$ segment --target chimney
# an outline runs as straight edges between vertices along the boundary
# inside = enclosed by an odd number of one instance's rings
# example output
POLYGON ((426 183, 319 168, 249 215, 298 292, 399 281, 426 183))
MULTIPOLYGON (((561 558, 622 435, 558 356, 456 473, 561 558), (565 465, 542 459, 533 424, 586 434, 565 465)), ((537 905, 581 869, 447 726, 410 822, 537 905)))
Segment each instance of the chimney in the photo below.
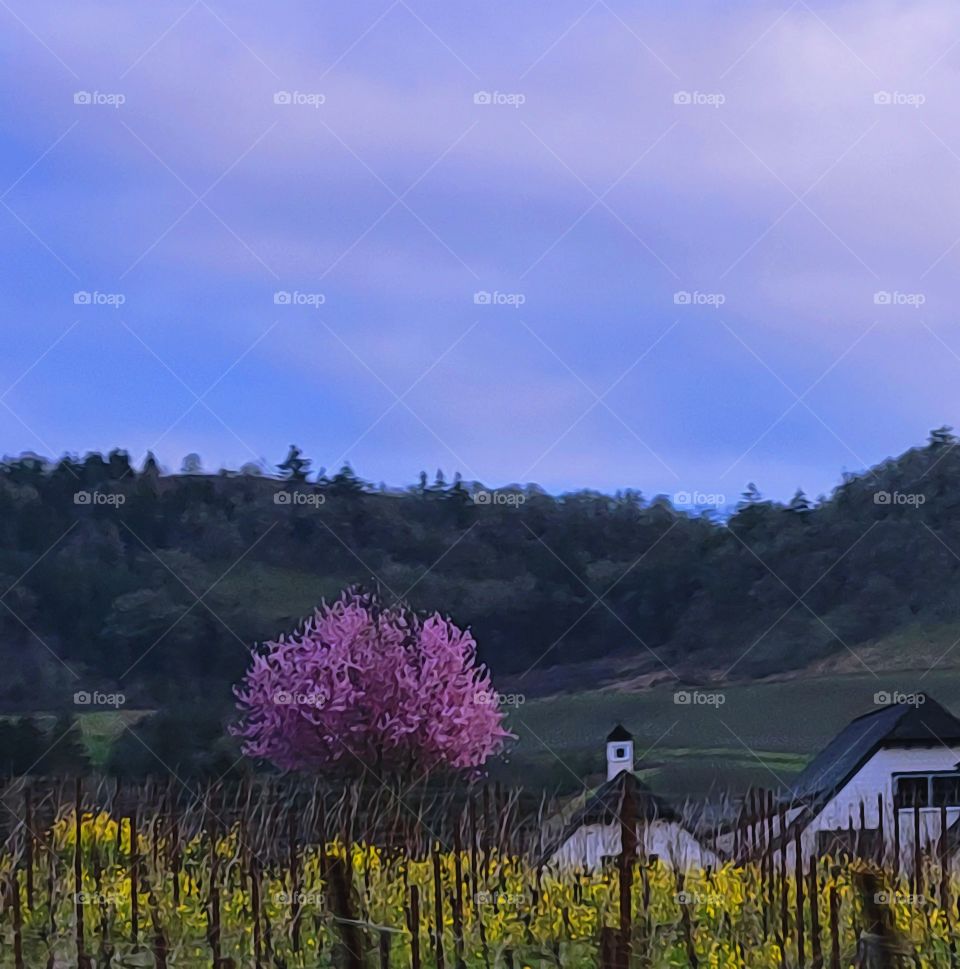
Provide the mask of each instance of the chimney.
POLYGON ((634 768, 634 749, 632 735, 619 723, 607 737, 607 781, 611 780, 623 771, 632 772, 634 768))

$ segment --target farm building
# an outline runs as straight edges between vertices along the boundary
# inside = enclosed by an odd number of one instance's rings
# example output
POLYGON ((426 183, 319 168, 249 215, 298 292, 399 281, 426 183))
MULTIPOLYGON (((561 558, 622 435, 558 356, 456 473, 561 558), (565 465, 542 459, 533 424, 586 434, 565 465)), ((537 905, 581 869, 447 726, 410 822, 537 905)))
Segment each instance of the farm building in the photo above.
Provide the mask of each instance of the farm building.
POLYGON ((607 737, 607 781, 587 796, 585 802, 566 822, 541 854, 541 863, 562 868, 595 869, 617 857, 621 851, 622 818, 631 815, 636 819, 637 843, 640 854, 650 859, 656 857, 675 868, 681 869, 716 864, 717 854, 700 843, 680 814, 650 791, 634 774, 634 738, 619 724, 607 737))
POLYGON ((748 832, 741 827, 741 843, 765 851, 767 832, 773 832, 775 853, 785 845, 790 865, 798 842, 804 861, 824 854, 893 860, 898 852, 900 866, 911 867, 918 838, 921 850, 939 852, 943 830, 948 834, 943 848, 954 849, 960 829, 960 720, 925 693, 904 696, 852 721, 809 763, 778 802, 770 822, 747 817, 748 832))

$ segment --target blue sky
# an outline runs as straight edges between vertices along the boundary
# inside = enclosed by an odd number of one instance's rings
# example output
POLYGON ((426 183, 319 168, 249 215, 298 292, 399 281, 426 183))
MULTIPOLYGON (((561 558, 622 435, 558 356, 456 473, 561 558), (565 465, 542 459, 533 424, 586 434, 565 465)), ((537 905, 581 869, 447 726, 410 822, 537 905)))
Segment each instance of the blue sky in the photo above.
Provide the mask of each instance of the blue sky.
POLYGON ((355 4, 182 2, 60 4, 6 0, 0 7, 0 202, 4 351, 0 360, 0 451, 54 454, 124 446, 138 459, 150 448, 172 469, 192 450, 210 467, 281 458, 291 440, 327 468, 348 460, 368 479, 399 485, 437 467, 493 484, 533 480, 550 489, 635 487, 648 493, 698 490, 735 496, 750 479, 772 496, 828 491, 840 476, 922 441, 930 427, 955 421, 960 335, 951 286, 960 256, 960 128, 955 109, 960 10, 950 3, 631 3, 618 0, 526 4, 402 0, 355 4))

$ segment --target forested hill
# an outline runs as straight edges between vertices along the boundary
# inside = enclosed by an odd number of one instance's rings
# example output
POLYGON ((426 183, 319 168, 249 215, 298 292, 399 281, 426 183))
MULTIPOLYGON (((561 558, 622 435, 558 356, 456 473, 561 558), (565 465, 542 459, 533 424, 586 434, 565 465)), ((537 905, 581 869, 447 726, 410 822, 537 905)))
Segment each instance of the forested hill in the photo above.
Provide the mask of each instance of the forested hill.
POLYGON ((929 443, 860 475, 846 477, 829 498, 811 503, 802 494, 786 505, 768 501, 751 485, 735 512, 723 521, 629 491, 611 497, 586 491, 552 497, 535 488, 481 493, 478 485, 426 479, 403 493, 370 486, 346 468, 331 478, 309 474, 309 463, 294 449, 272 477, 248 466, 238 473, 201 474, 194 456, 183 473, 164 475, 151 458, 136 470, 122 451, 48 464, 31 455, 0 464, 0 658, 4 659, 0 698, 5 705, 53 704, 79 688, 123 687, 129 702, 226 695, 245 665, 250 644, 292 629, 313 604, 351 582, 379 583, 385 594, 406 597, 416 608, 435 608, 472 627, 495 677, 613 656, 641 671, 670 669, 691 679, 734 666, 733 677, 759 676, 794 668, 914 624, 960 620, 960 449, 947 428, 932 432, 929 443))

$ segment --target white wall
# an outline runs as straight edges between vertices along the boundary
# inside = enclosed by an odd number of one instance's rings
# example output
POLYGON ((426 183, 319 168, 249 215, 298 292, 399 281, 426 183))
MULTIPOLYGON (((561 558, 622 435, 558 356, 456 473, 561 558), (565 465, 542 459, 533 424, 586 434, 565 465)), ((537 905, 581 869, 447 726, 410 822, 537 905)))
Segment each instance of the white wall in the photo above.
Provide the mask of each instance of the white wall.
MULTIPOLYGON (((817 832, 845 830, 851 825, 856 829, 860 827, 860 803, 864 804, 865 827, 876 828, 879 822, 878 793, 883 797, 883 829, 886 860, 892 863, 894 842, 893 801, 893 778, 895 774, 917 772, 952 772, 960 759, 960 745, 948 747, 938 743, 929 747, 889 748, 876 752, 801 832, 801 847, 805 865, 817 851, 817 832)), ((643 827, 643 849, 648 856, 656 854, 667 864, 680 869, 719 864, 718 855, 675 822, 659 820, 643 827)), ((620 849, 620 823, 589 825, 580 828, 551 858, 551 862, 564 867, 599 867, 604 857, 619 855, 620 849)), ((937 849, 940 836, 941 813, 938 807, 920 810, 921 850, 937 849)), ((913 810, 901 809, 900 814, 900 865, 907 871, 913 866, 913 810)), ((718 842, 719 850, 729 853, 733 846, 732 835, 726 834, 718 842)), ((960 807, 947 809, 946 824, 951 825, 960 815, 960 807)), ((793 871, 795 846, 792 841, 787 847, 787 867, 793 871)), ((801 811, 793 807, 786 814, 788 827, 801 811)), ((774 837, 779 839, 780 827, 778 815, 773 822, 774 837)), ((758 833, 761 846, 767 836, 764 824, 758 833)), ((741 840, 746 841, 746 834, 741 831, 741 840)), ((779 850, 774 857, 779 866, 779 850)))
MULTIPOLYGON (((894 822, 893 810, 894 773, 953 771, 960 758, 960 746, 949 747, 937 742, 928 748, 889 748, 878 751, 840 791, 831 799, 804 832, 803 847, 805 855, 815 850, 817 831, 844 829, 852 822, 855 828, 859 827, 860 802, 864 804, 865 821, 868 827, 877 827, 880 821, 878 794, 882 794, 884 839, 887 855, 892 858, 894 822)), ((914 819, 912 809, 900 810, 900 830, 901 860, 912 865, 914 819)), ((920 809, 921 848, 939 839, 940 808, 920 809)), ((960 808, 947 810, 947 825, 951 824, 960 814, 960 808)))
MULTIPOLYGON (((656 854, 666 865, 680 870, 716 866, 719 862, 718 856, 702 844, 682 826, 673 821, 658 820, 639 826, 638 834, 642 840, 642 853, 648 857, 656 854)), ((621 850, 621 834, 619 822, 581 826, 554 854, 549 863, 565 868, 579 867, 594 869, 600 867, 604 857, 618 856, 621 850)))
MULTIPOLYGON (((822 831, 840 831, 860 827, 860 804, 864 806, 865 827, 872 828, 879 827, 880 813, 878 794, 883 796, 883 832, 886 861, 893 861, 894 833, 893 798, 895 774, 917 772, 952 772, 960 759, 960 745, 948 747, 938 743, 929 747, 890 748, 877 751, 802 830, 801 849, 805 863, 817 852, 818 833, 822 831)), ((921 850, 928 850, 931 843, 936 851, 940 835, 941 813, 939 808, 920 809, 920 828, 921 850)), ((900 814, 901 866, 909 869, 913 863, 913 840, 914 822, 912 809, 901 809, 900 814)), ((948 827, 960 816, 960 808, 951 808, 945 813, 948 827)), ((792 870, 795 847, 792 841, 787 847, 787 865, 792 870)), ((791 822, 801 811, 792 808, 787 814, 788 831, 791 822)), ((773 822, 774 837, 778 838, 780 833, 779 816, 773 822)), ((765 827, 763 827, 761 841, 765 841, 765 827)))

